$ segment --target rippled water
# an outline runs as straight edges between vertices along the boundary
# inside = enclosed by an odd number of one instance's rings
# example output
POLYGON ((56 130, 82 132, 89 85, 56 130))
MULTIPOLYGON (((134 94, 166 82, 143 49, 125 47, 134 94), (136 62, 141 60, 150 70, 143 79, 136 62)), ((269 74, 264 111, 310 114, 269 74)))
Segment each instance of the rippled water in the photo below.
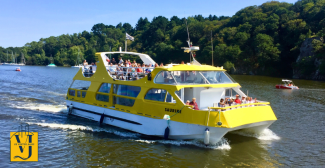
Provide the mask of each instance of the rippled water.
POLYGON ((67 90, 77 69, 59 67, 53 68, 46 67, 28 66, 21 67, 21 72, 14 71, 15 67, 11 66, 0 66, 0 125, 1 129, 0 140, 0 167, 27 167, 31 166, 72 167, 100 166, 123 167, 244 167, 298 167, 302 166, 311 167, 315 166, 324 167, 325 163, 325 82, 294 80, 295 84, 299 86, 300 90, 276 90, 274 85, 280 82, 280 78, 256 76, 233 76, 241 85, 244 92, 248 90, 249 96, 263 100, 270 101, 278 120, 260 135, 250 135, 239 132, 232 134, 228 134, 217 145, 205 147, 201 141, 178 141, 157 139, 153 137, 148 137, 109 126, 101 126, 96 122, 72 116, 67 117, 64 98, 67 90), (39 162, 10 162, 10 132, 16 131, 19 123, 29 123, 31 130, 39 132, 39 162))

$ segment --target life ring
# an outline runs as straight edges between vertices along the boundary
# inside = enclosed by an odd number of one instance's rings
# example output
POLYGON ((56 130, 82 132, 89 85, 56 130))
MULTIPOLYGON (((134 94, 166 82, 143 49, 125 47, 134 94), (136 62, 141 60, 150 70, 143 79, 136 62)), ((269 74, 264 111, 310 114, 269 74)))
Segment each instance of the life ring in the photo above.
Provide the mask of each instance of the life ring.
POLYGON ((73 104, 69 105, 68 112, 69 115, 72 114, 73 109, 73 105, 71 105, 73 104))

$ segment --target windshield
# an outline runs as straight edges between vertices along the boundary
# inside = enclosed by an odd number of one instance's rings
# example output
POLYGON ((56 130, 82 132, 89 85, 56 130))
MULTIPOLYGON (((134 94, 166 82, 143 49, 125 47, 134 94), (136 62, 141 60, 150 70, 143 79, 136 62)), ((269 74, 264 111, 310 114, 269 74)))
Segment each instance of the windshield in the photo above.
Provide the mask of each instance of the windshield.
POLYGON ((200 84, 215 84, 236 83, 226 72, 222 71, 161 71, 156 75, 155 79, 155 83, 162 84, 178 85, 182 85, 193 84, 191 85, 200 84))

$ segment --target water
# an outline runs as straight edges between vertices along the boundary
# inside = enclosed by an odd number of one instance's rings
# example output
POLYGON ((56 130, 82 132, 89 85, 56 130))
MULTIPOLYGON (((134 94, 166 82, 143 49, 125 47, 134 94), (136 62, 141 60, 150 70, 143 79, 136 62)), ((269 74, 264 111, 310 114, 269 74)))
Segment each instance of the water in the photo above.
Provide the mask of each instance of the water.
POLYGON ((280 82, 280 78, 253 76, 233 76, 234 79, 240 83, 244 92, 249 91, 249 96, 263 100, 270 101, 273 109, 278 119, 271 127, 259 135, 246 134, 239 132, 232 134, 228 134, 218 144, 206 147, 199 141, 168 141, 151 137, 142 136, 138 134, 109 126, 98 126, 98 122, 67 115, 64 99, 68 88, 77 69, 60 67, 52 68, 48 67, 26 66, 21 67, 21 72, 14 71, 15 67, 11 66, 0 66, 0 126, 2 131, 0 135, 0 167, 28 167, 32 166, 71 167, 109 166, 114 167, 249 167, 306 167, 325 166, 325 82, 294 80, 295 84, 299 86, 300 90, 276 90, 274 85, 280 82), (20 123, 29 123, 31 130, 39 132, 39 162, 10 162, 9 132, 15 132, 20 123))

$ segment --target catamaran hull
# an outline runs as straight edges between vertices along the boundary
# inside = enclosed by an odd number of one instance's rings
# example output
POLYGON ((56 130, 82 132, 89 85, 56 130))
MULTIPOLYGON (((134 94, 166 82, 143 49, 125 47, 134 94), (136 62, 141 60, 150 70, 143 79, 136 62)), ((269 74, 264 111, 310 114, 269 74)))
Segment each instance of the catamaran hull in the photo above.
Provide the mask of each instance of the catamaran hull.
MULTIPOLYGON (((122 128, 131 131, 146 135, 153 136, 164 137, 164 133, 167 126, 167 120, 162 119, 158 119, 136 115, 131 113, 128 113, 106 108, 85 104, 67 100, 67 106, 72 104, 73 108, 71 114, 77 116, 100 122, 102 114, 104 114, 103 124, 106 124, 122 128)), ((275 121, 266 121, 248 124, 233 128, 212 127, 202 126, 204 125, 191 124, 173 121, 170 121, 169 125, 170 131, 169 135, 169 139, 182 139, 186 140, 193 139, 204 139, 204 133, 207 127, 210 132, 210 143, 216 143, 228 132, 242 129, 246 129, 250 132, 257 133, 261 132, 272 124, 275 121)))

